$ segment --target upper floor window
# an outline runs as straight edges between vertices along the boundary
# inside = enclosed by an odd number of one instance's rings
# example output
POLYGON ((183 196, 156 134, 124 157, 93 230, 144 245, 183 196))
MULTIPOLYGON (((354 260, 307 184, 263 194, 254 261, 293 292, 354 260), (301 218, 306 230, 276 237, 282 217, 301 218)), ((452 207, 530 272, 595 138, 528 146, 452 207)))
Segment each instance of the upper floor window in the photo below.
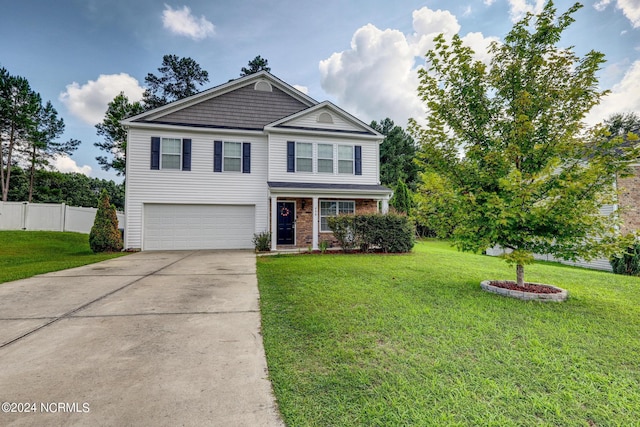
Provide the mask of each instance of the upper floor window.
POLYGON ((333 164, 333 145, 329 144, 318 144, 317 163, 317 171, 320 173, 334 173, 333 164))
POLYGON ((342 174, 353 174, 354 158, 354 150, 353 146, 339 145, 338 148, 338 172, 342 174))
POLYGON ((296 172, 313 172, 313 145, 310 143, 296 143, 296 172))
POLYGON ((287 141, 287 147, 286 170, 291 173, 295 172, 332 173, 362 175, 362 146, 358 145, 344 145, 320 143, 310 143, 291 141, 287 141), (338 167, 335 168, 336 162, 338 167))
POLYGON ((242 157, 242 143, 236 142, 228 142, 224 141, 223 160, 223 171, 232 171, 239 172, 241 171, 242 157))
POLYGON ((174 169, 179 170, 181 167, 181 154, 182 140, 175 138, 161 138, 161 169, 174 169))
POLYGON ((150 170, 176 170, 191 171, 191 139, 151 137, 151 155, 150 170))

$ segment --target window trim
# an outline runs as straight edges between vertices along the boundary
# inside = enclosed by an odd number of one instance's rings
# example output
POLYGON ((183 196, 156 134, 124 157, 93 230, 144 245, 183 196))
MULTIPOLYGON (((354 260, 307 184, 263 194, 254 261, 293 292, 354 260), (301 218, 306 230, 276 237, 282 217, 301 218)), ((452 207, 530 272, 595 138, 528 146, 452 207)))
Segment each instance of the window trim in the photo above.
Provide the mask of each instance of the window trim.
POLYGON ((319 233, 332 233, 331 229, 325 230, 322 229, 322 218, 327 218, 337 216, 341 214, 339 207, 339 202, 346 203, 353 203, 353 215, 357 214, 356 213, 356 200, 336 199, 320 199, 319 201, 318 222, 319 220, 318 229, 319 233), (336 203, 336 211, 335 215, 322 215, 322 203, 324 202, 336 203))

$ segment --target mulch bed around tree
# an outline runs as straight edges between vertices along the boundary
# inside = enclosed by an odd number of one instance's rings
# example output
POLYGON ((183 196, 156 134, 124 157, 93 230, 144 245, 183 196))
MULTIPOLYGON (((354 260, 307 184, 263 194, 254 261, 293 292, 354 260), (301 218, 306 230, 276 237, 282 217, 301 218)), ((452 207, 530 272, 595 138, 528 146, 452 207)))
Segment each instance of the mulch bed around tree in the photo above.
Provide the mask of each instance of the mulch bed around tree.
POLYGON ((548 286, 528 283, 525 283, 523 287, 518 286, 515 282, 507 281, 491 281, 490 285, 497 287, 511 290, 527 292, 541 294, 547 294, 558 293, 563 292, 559 289, 548 286))

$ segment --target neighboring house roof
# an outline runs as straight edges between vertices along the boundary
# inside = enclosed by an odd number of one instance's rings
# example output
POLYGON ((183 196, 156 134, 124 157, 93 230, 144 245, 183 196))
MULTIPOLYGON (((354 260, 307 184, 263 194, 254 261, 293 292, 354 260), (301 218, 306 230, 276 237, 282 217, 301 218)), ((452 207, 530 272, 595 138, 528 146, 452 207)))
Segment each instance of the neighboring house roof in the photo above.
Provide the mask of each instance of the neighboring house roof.
POLYGON ((339 133, 383 139, 383 136, 358 119, 328 101, 320 103, 264 70, 226 83, 186 98, 126 119, 121 123, 126 126, 144 125, 142 126, 173 126, 254 131, 306 131, 339 133))

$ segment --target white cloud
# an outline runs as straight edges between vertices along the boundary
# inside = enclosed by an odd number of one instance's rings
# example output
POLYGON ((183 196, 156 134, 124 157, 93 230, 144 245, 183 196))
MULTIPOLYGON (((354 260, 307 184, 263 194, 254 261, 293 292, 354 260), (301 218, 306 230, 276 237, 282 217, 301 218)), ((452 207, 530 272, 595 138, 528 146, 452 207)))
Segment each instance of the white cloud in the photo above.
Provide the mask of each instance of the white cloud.
POLYGON ((308 88, 307 86, 297 85, 293 85, 294 88, 303 93, 308 95, 308 88))
MULTIPOLYGON (((408 118, 412 117, 420 120, 425 114, 425 104, 418 98, 417 89, 419 82, 417 72, 421 62, 416 60, 425 55, 428 50, 434 47, 433 38, 441 33, 451 36, 460 30, 460 26, 455 16, 448 11, 434 10, 425 7, 413 12, 413 34, 407 35, 396 29, 381 30, 371 24, 359 28, 352 37, 350 49, 333 54, 319 64, 322 89, 335 97, 340 105, 366 122, 389 117, 401 126, 406 126, 408 118)), ((475 47, 487 44, 490 40, 485 38, 479 33, 471 33, 464 37, 475 47)))
POLYGON ((139 85, 137 80, 125 73, 109 75, 100 75, 96 81, 90 80, 81 86, 78 82, 74 82, 66 86, 66 90, 60 94, 59 99, 67 108, 71 113, 90 125, 94 125, 102 122, 109 103, 116 96, 121 92, 124 92, 131 102, 141 100, 144 89, 139 85))
POLYGON ((90 177, 92 171, 92 167, 88 165, 80 166, 77 165, 76 161, 65 155, 59 155, 54 157, 52 164, 57 171, 64 173, 69 173, 71 172, 80 173, 90 177))
POLYGON ((510 9, 510 15, 512 22, 517 22, 523 18, 527 13, 539 14, 543 9, 545 1, 543 0, 534 0, 531 3, 530 0, 508 0, 509 5, 510 9))
POLYGON ((215 26, 203 16, 197 18, 192 15, 189 6, 183 6, 181 10, 178 8, 174 10, 171 6, 165 4, 165 8, 162 19, 164 27, 173 33, 179 35, 189 37, 195 40, 201 40, 215 34, 215 26))
POLYGON ((591 125, 601 122, 613 114, 617 113, 632 112, 640 113, 640 60, 637 60, 629 67, 621 81, 613 86, 610 94, 603 98, 602 102, 593 108, 587 117, 586 122, 591 125))
POLYGON ((488 6, 490 6, 496 1, 494 0, 484 0, 484 4, 488 6))
POLYGON ((604 11, 609 4, 610 4, 612 0, 601 0, 594 4, 594 8, 598 11, 604 11))
MULTIPOLYGON (((616 7, 621 10, 625 16, 632 24, 634 28, 640 27, 640 0, 615 0, 616 7)), ((605 10, 607 6, 613 2, 613 0, 601 0, 594 4, 594 8, 598 11, 601 12, 605 10)))
POLYGON ((640 1, 636 0, 617 0, 617 7, 622 10, 624 14, 631 22, 634 28, 640 28, 640 1))

